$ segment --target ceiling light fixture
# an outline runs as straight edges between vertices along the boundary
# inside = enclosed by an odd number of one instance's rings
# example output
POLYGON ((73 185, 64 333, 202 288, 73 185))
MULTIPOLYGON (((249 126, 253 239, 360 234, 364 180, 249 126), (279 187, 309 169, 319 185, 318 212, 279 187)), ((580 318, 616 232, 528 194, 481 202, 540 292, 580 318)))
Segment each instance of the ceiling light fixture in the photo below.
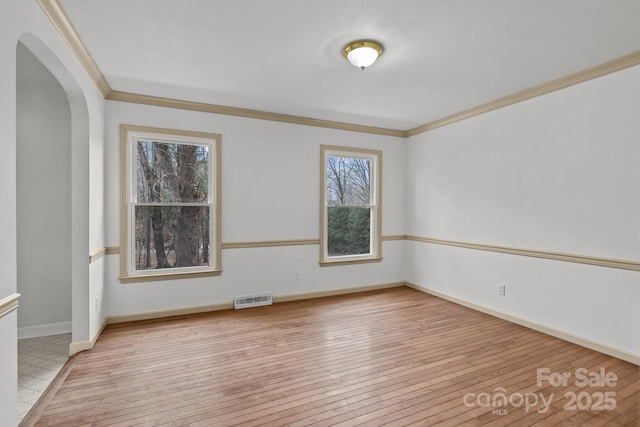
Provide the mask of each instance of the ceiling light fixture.
POLYGON ((344 47, 342 52, 344 57, 352 64, 362 70, 372 65, 383 52, 383 47, 378 42, 370 40, 357 40, 359 41, 354 41, 348 44, 344 47))

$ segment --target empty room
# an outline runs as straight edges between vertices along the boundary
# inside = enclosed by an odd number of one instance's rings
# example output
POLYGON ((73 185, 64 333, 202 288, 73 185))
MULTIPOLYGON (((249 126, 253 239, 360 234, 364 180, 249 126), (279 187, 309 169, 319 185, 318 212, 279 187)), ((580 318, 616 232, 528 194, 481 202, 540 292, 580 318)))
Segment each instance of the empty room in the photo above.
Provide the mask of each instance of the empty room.
POLYGON ((489 0, 326 1, 274 0, 2 0, 0 12, 0 225, 5 248, 0 265, 0 426, 483 426, 640 426, 640 3, 635 0, 489 0))

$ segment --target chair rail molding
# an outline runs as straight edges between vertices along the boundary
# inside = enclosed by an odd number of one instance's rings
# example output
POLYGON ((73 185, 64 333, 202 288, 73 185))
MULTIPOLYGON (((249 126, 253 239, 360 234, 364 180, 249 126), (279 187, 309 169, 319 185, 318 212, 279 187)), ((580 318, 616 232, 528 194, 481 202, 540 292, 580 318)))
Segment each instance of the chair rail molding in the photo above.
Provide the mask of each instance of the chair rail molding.
POLYGON ((640 262, 631 260, 626 260, 607 258, 578 254, 571 254, 558 252, 493 245, 440 239, 407 235, 406 240, 425 243, 459 247, 469 249, 501 253, 554 260, 613 268, 629 270, 640 271, 640 262))
POLYGON ((20 294, 16 293, 7 296, 1 299, 0 300, 0 318, 4 316, 14 310, 18 307, 19 303, 20 294))

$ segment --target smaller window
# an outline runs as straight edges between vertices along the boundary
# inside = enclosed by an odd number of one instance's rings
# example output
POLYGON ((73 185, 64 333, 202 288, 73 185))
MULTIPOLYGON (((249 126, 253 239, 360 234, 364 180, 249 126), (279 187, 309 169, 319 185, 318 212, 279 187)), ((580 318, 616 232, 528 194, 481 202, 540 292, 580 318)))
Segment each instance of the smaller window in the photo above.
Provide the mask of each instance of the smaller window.
POLYGON ((199 275, 220 274, 220 249, 219 226, 220 222, 219 181, 220 135, 122 125, 122 148, 124 167, 122 179, 121 248, 121 281, 154 280, 199 275))
POLYGON ((380 192, 382 151, 326 146, 321 146, 321 168, 322 172, 321 187, 321 237, 320 264, 327 265, 345 263, 379 261, 381 257, 381 197, 380 192))

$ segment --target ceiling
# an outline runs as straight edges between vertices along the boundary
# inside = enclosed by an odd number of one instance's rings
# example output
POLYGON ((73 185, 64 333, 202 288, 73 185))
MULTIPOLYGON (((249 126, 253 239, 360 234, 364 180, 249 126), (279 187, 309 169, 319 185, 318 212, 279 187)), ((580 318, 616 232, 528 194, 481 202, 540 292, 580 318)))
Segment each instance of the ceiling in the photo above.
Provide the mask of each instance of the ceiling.
POLYGON ((386 128, 406 130, 582 70, 640 50, 640 1, 636 0, 318 0, 58 0, 74 28, 113 90, 386 128), (384 55, 364 72, 349 64, 340 53, 345 44, 359 38, 376 39, 384 45, 384 55))

